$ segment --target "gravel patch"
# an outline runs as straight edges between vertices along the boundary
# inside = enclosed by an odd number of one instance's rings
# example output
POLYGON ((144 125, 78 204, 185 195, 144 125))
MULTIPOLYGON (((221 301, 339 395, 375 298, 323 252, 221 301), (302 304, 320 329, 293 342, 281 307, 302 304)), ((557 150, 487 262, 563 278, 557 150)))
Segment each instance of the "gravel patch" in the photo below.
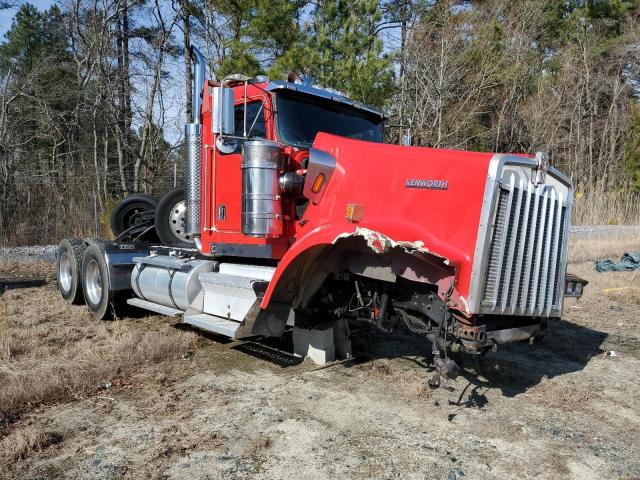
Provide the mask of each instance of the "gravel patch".
POLYGON ((43 261, 51 263, 55 262, 57 245, 47 245, 45 246, 32 246, 10 247, 0 247, 0 261, 43 261))
POLYGON ((634 225, 629 226, 611 225, 598 225, 594 226, 572 226, 570 229, 570 233, 573 238, 598 238, 615 236, 613 237, 623 237, 640 236, 640 226, 634 225))

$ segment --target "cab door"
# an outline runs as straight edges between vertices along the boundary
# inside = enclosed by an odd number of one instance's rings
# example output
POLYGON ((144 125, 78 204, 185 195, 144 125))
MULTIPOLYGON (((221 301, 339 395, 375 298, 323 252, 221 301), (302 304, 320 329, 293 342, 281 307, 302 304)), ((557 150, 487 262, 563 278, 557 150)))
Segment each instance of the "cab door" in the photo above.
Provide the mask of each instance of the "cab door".
MULTIPOLYGON (((214 193, 214 226, 217 231, 229 233, 241 233, 242 184, 241 157, 241 140, 239 140, 236 150, 232 153, 224 154, 215 148, 214 173, 215 184, 214 193)), ((246 129, 248 138, 267 138, 267 132, 265 122, 265 110, 261 100, 247 102, 246 129)), ((235 137, 243 137, 245 128, 244 115, 244 102, 235 105, 234 115, 235 119, 235 137)))

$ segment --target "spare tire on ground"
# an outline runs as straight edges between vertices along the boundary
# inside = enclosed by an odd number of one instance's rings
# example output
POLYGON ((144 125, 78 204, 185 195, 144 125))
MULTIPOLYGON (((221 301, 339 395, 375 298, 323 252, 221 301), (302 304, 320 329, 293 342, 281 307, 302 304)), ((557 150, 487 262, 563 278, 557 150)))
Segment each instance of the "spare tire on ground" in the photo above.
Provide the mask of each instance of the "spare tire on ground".
POLYGON ((142 212, 155 210, 158 204, 158 199, 150 195, 142 193, 134 193, 122 199, 114 208, 111 213, 110 223, 113 234, 117 237, 136 223, 136 217, 142 212))
POLYGON ((155 220, 154 218, 156 232, 163 245, 174 247, 194 248, 194 242, 190 235, 186 235, 186 205, 185 201, 184 188, 180 187, 172 190, 162 197, 155 210, 155 220))

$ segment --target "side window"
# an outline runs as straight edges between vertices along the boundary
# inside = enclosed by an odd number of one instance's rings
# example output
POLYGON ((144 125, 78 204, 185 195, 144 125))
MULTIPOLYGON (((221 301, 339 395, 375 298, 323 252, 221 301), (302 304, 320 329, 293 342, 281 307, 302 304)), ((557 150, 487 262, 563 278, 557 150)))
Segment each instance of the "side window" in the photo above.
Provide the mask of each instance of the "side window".
MULTIPOLYGON (((264 112, 262 106, 262 102, 258 102, 247 103, 247 114, 246 125, 247 133, 250 138, 266 138, 266 130, 264 118, 264 112)), ((241 137, 244 133, 244 104, 235 105, 234 113, 235 119, 235 131, 233 135, 241 137)))

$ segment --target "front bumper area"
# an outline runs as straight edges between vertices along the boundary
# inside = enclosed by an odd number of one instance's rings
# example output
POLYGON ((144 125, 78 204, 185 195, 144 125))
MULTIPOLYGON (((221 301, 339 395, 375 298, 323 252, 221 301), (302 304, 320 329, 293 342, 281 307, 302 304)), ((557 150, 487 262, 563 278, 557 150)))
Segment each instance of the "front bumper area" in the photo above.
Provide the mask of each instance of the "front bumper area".
POLYGON ((543 337, 547 328, 547 318, 539 317, 534 318, 514 316, 482 316, 476 318, 474 324, 458 321, 454 322, 453 329, 453 340, 451 346, 452 351, 472 353, 482 353, 488 351, 496 351, 499 345, 523 341, 533 342, 543 337))

